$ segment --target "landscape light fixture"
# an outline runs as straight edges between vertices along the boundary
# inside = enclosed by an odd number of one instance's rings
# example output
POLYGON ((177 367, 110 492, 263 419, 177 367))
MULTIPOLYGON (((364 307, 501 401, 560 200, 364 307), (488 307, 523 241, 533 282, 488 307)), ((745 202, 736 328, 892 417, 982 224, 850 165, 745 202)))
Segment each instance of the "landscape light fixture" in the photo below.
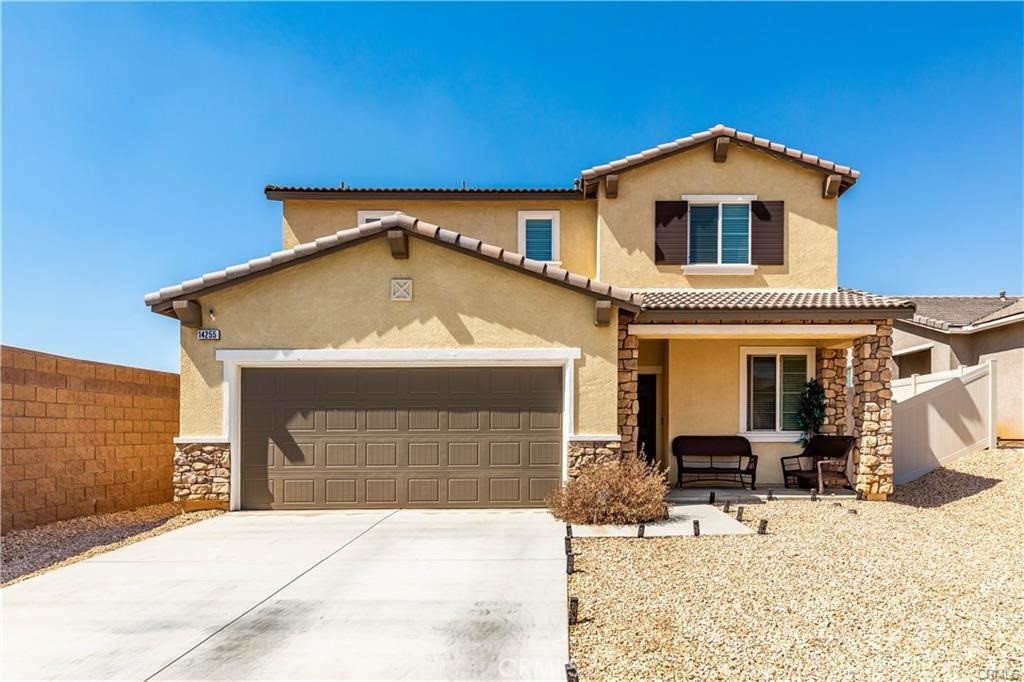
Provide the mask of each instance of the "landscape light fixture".
POLYGON ((767 533, 768 519, 760 519, 757 532, 761 535, 766 535, 767 533))

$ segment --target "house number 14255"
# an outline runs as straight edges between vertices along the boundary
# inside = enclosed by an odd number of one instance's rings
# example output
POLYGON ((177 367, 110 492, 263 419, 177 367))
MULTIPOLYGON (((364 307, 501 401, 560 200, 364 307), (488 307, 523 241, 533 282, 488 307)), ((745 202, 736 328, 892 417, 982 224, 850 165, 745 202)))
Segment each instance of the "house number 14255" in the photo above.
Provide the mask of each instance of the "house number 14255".
POLYGON ((220 340, 220 330, 213 328, 203 328, 197 330, 197 339, 202 340, 215 341, 220 340))

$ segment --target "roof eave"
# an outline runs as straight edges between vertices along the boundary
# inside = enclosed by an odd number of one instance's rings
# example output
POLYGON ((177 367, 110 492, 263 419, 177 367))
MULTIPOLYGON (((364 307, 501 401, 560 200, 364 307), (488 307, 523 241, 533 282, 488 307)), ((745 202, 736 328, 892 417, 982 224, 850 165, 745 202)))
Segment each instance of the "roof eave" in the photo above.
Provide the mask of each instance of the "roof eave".
POLYGON ((481 191, 453 189, 449 190, 384 189, 380 190, 317 189, 293 189, 268 186, 264 190, 265 198, 274 201, 299 200, 314 201, 371 200, 402 200, 451 199, 485 201, 504 201, 528 199, 541 200, 573 201, 585 199, 582 191, 573 189, 537 190, 507 190, 481 191))
POLYGON ((664 323, 721 320, 735 321, 740 320, 798 320, 819 321, 842 320, 905 319, 913 317, 913 308, 803 308, 769 309, 708 308, 694 309, 642 309, 638 316, 637 320, 664 323))

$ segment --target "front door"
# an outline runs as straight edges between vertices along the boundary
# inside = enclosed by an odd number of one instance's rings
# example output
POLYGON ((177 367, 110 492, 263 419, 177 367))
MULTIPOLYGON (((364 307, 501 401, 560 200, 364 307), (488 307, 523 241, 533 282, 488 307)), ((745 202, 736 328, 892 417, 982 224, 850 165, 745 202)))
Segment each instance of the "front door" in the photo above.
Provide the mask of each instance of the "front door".
POLYGON ((658 422, 657 399, 657 374, 639 374, 638 379, 638 431, 639 445, 642 445, 648 463, 652 464, 657 462, 657 426, 658 422))

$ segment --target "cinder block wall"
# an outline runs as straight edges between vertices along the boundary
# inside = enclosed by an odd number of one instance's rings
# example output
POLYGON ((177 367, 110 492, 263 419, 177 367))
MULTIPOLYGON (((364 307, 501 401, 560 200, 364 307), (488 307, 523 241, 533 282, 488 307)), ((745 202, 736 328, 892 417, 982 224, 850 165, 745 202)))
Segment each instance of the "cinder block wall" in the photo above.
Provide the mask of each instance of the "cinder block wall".
POLYGON ((179 376, 175 374, 86 361, 4 346, 0 351, 0 524, 3 533, 64 519, 172 501, 173 438, 177 435, 179 420, 179 376))

